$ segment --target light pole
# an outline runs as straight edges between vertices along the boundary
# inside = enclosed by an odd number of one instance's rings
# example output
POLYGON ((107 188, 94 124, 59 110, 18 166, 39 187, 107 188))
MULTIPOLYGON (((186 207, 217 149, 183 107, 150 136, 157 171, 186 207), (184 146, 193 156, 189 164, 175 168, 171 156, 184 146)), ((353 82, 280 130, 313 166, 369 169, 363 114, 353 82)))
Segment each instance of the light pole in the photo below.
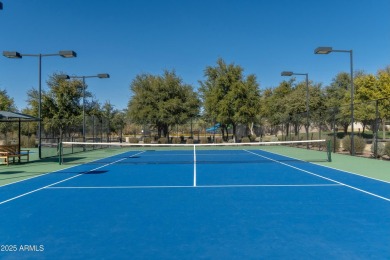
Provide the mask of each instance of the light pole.
POLYGON ((351 50, 335 50, 331 47, 319 47, 314 50, 315 55, 316 54, 328 54, 331 52, 346 52, 350 54, 350 65, 351 95, 350 107, 351 111, 351 155, 355 155, 354 136, 354 93, 353 72, 353 51, 351 50))
POLYGON ((59 78, 64 79, 68 79, 72 78, 81 79, 83 80, 83 135, 83 142, 85 142, 86 131, 85 112, 85 85, 86 87, 85 80, 87 78, 101 78, 101 79, 110 77, 109 74, 105 73, 102 73, 100 74, 88 76, 75 76, 63 75, 59 75, 59 78))
POLYGON ((289 71, 283 71, 282 73, 281 71, 281 76, 285 76, 300 75, 304 75, 306 79, 306 109, 307 117, 306 128, 306 132, 307 140, 309 140, 309 114, 310 116, 309 109, 309 86, 308 77, 308 73, 296 73, 289 71))
POLYGON ((42 127, 41 122, 42 121, 41 116, 41 105, 42 101, 41 84, 41 71, 42 57, 55 56, 60 56, 64 58, 70 58, 77 57, 77 56, 76 52, 72 51, 59 51, 58 53, 52 54, 22 54, 18 52, 14 51, 3 51, 3 56, 7 57, 8 58, 21 58, 24 56, 38 57, 38 73, 39 77, 38 81, 39 91, 38 89, 39 94, 38 111, 38 118, 40 119, 38 123, 38 147, 39 159, 43 158, 42 157, 41 148, 42 143, 41 132, 42 127))

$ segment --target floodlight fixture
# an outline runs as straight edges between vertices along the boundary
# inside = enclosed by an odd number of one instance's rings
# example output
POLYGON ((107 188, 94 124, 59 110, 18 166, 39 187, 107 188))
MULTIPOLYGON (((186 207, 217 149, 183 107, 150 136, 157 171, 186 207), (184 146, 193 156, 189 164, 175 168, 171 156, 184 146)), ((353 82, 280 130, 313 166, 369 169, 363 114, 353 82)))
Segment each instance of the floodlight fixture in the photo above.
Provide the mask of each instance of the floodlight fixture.
POLYGON ((328 54, 333 51, 332 47, 319 47, 315 49, 314 52, 316 54, 328 54))
POLYGON ((13 51, 3 51, 3 56, 7 57, 8 58, 22 58, 22 56, 19 52, 13 51))
POLYGON ((57 76, 58 78, 59 79, 65 79, 63 80, 67 79, 70 79, 70 76, 65 74, 62 74, 57 76))
POLYGON ((71 51, 64 50, 63 51, 59 51, 59 55, 65 58, 70 58, 77 57, 77 53, 73 51, 69 50, 71 51))
POLYGON ((98 74, 97 77, 100 78, 110 78, 110 75, 106 73, 101 73, 103 74, 98 74))
POLYGON ((294 73, 291 71, 283 71, 282 73, 281 71, 281 76, 292 76, 294 73))

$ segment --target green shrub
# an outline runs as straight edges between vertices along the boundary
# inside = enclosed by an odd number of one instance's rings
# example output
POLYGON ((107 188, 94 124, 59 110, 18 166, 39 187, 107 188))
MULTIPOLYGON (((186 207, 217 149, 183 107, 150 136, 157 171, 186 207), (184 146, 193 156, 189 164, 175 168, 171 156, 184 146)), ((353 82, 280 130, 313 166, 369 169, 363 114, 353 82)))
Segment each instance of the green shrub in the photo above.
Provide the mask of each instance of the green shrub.
POLYGON ((279 141, 279 140, 277 136, 264 136, 263 139, 264 142, 272 142, 279 141))
POLYGON ((349 135, 345 136, 342 140, 342 144, 343 150, 347 151, 351 151, 351 140, 349 135))
POLYGON ((256 134, 252 134, 254 135, 249 135, 249 138, 251 142, 255 142, 257 137, 256 134))
POLYGON ((36 146, 35 141, 36 143, 36 139, 35 135, 33 135, 29 137, 27 136, 21 136, 21 147, 26 148, 32 148, 36 146))
MULTIPOLYGON (((354 139, 355 153, 362 154, 364 150, 366 143, 364 139, 362 137, 358 136, 354 136, 354 139)), ((351 152, 351 140, 350 136, 346 136, 342 139, 343 149, 350 152, 351 152)))
POLYGON ((262 139, 263 142, 269 142, 271 138, 271 136, 264 136, 262 139))
POLYGON ((164 137, 162 137, 158 139, 158 143, 161 144, 167 144, 168 143, 168 139, 164 137))
POLYGON ((138 138, 134 137, 130 137, 129 139, 129 143, 134 143, 135 144, 139 142, 138 138))
POLYGON ((204 144, 208 143, 208 138, 206 137, 200 137, 200 143, 202 144, 204 144))
POLYGON ((172 144, 180 144, 181 142, 181 138, 175 137, 173 137, 172 140, 172 144))
POLYGON ((362 154, 364 151, 366 144, 366 140, 365 142, 364 138, 360 137, 355 137, 354 140, 355 152, 358 153, 362 154))
MULTIPOLYGON (((381 142, 378 142, 377 145, 377 157, 379 158, 385 155, 385 143, 381 142)), ((371 151, 374 156, 375 153, 375 145, 376 141, 374 140, 371 146, 371 151)))
POLYGON ((188 138, 186 141, 187 144, 194 144, 194 140, 192 138, 188 138))
POLYGON ((250 138, 248 137, 243 137, 241 140, 242 143, 249 143, 250 142, 250 138))
POLYGON ((145 137, 144 139, 144 143, 146 144, 150 144, 152 140, 153 139, 149 137, 145 137))
POLYGON ((290 134, 291 135, 284 137, 287 139, 285 140, 292 141, 299 141, 300 139, 298 135, 294 135, 290 134))
POLYGON ((390 142, 386 142, 384 148, 384 154, 388 156, 390 156, 390 142))
POLYGON ((223 139, 220 137, 216 137, 215 140, 216 143, 223 143, 223 139))

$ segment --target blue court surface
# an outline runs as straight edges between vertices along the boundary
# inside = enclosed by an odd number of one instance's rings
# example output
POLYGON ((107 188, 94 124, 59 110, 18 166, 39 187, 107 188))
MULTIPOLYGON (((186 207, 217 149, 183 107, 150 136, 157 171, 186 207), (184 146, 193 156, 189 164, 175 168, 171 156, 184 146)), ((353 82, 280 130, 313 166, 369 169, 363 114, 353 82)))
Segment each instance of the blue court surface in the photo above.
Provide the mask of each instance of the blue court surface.
POLYGON ((337 170, 315 164, 296 160, 260 150, 241 150, 232 154, 225 151, 206 151, 198 151, 195 158, 192 151, 161 151, 131 152, 113 157, 100 163, 73 165, 66 169, 16 183, 0 187, 0 259, 390 259, 390 184, 337 170))

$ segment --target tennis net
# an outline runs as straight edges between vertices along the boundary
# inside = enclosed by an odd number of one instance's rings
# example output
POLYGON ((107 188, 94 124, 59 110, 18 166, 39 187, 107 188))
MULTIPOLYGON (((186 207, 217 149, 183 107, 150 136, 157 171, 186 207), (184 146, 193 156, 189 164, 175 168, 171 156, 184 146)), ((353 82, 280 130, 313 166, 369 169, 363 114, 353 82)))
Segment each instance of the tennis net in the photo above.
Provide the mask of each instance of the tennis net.
POLYGON ((268 142, 235 143, 201 144, 152 144, 110 143, 68 142, 62 142, 59 147, 59 164, 82 164, 86 163, 99 164, 109 164, 113 163, 128 164, 169 164, 216 163, 251 163, 268 162, 273 160, 282 161, 297 161, 308 162, 331 161, 331 151, 328 141, 324 140, 311 140, 307 141, 290 141, 268 142))

